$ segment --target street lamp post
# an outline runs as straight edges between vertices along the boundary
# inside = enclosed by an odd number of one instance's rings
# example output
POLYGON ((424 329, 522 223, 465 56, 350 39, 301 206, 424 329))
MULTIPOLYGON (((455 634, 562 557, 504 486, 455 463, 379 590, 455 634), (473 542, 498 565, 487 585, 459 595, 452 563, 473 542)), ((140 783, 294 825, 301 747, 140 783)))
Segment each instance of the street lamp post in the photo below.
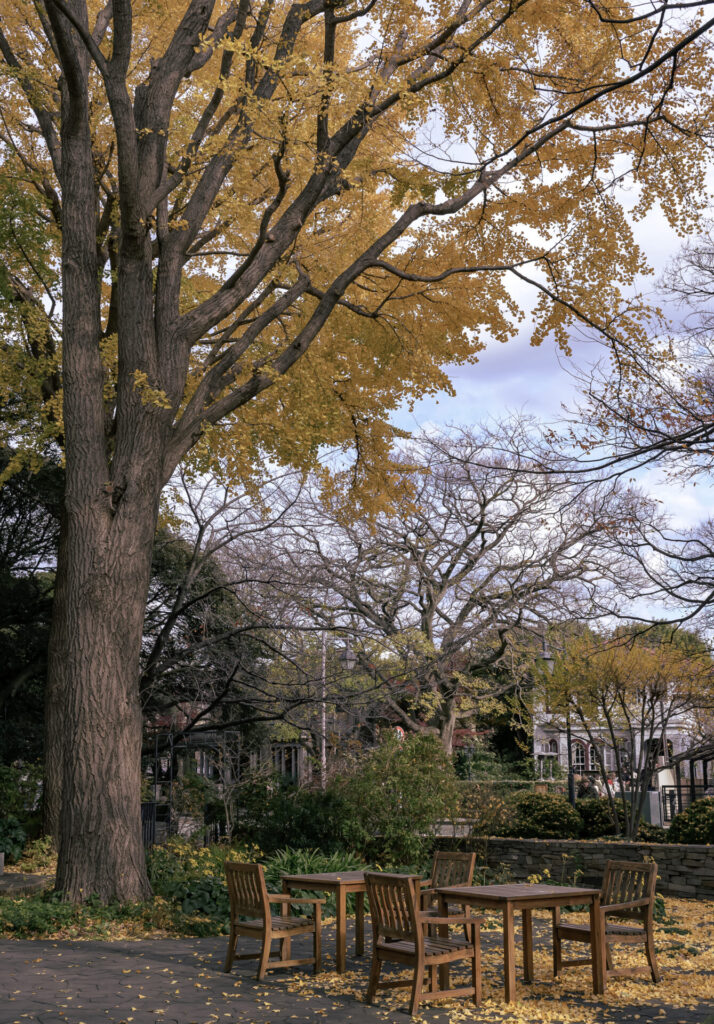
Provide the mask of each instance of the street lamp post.
MULTIPOLYGON (((327 754, 326 737, 327 725, 326 702, 326 667, 327 661, 326 638, 326 630, 322 631, 321 672, 321 697, 320 720, 320 777, 321 789, 325 791, 327 784, 327 754)), ((357 663, 357 656, 352 650, 348 639, 345 649, 340 652, 338 656, 340 662, 346 671, 352 671, 357 663)))
POLYGON ((572 745, 572 740, 570 714, 569 708, 567 713, 566 728, 567 755, 568 775, 568 799, 571 805, 575 807, 575 786, 573 770, 572 745))
MULTIPOLYGON (((568 799, 571 805, 575 806, 575 786, 573 770, 572 745, 572 740, 570 710, 568 706, 566 721, 567 763, 568 791, 568 799)), ((540 659, 547 673, 551 675, 554 667, 554 659, 549 649, 545 636, 543 636, 542 643, 542 651, 540 659)))

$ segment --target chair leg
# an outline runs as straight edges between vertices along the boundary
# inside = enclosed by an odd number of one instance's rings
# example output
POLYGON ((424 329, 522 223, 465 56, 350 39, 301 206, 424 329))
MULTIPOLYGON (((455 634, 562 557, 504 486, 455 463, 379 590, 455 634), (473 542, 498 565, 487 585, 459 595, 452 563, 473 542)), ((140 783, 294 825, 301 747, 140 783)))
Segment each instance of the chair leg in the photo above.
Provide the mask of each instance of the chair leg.
POLYGON ((660 975, 655 953, 654 938, 652 933, 648 928, 645 939, 645 948, 647 957, 651 972, 653 982, 657 983, 660 979, 660 975))
POLYGON ((436 965, 431 965, 428 970, 429 978, 429 992, 436 992, 438 988, 438 971, 436 965))
POLYGON ((611 972, 613 968, 613 962, 612 958, 611 945, 606 942, 604 943, 605 949, 605 957, 606 969, 611 972))
POLYGON ((425 966, 422 958, 419 958, 415 967, 410 1003, 409 1013, 413 1016, 416 1012, 422 995, 423 979, 425 966))
POLYGON ((367 995, 365 1002, 370 1005, 373 1001, 377 988, 381 971, 381 961, 373 951, 367 995))
POLYGON ((472 984, 474 988, 474 994, 472 998, 474 1005, 481 1006, 482 994, 481 961, 480 926, 472 926, 472 940, 474 948, 474 952, 472 960, 472 984))
POLYGON ((231 926, 224 968, 224 973, 229 973, 231 970, 234 957, 237 940, 237 935, 231 926))
POLYGON ((271 943, 271 938, 269 933, 266 933, 263 938, 263 946, 260 957, 257 975, 257 980, 260 981, 264 978, 267 968, 270 955, 271 943))

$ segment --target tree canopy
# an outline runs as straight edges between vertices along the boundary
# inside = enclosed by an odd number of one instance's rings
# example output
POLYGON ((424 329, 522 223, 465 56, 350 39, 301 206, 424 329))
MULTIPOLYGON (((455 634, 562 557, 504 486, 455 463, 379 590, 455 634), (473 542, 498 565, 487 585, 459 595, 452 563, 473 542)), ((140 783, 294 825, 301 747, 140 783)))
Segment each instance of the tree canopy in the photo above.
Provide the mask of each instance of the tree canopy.
POLYGON ((109 476, 124 433, 140 410, 172 422, 162 455, 164 480, 199 437, 198 457, 242 474, 253 472, 258 447, 296 463, 313 460, 317 442, 356 447, 364 466, 379 465, 393 436, 384 415, 402 401, 449 386, 443 364, 474 360, 487 337, 503 341, 514 335, 520 316, 509 284, 528 282, 540 295, 534 315, 533 344, 552 334, 567 349, 570 325, 578 321, 638 339, 642 312, 625 305, 624 290, 646 266, 629 224, 658 201, 677 230, 690 229, 700 209, 711 108, 707 2, 698 10, 667 0, 641 8, 592 0, 480 0, 455 4, 403 2, 212 2, 154 3, 9 0, 0 27, 3 78, 0 189, 3 319, 7 329, 0 379, 5 396, 15 395, 4 430, 23 433, 28 453, 51 434, 63 441, 61 315, 63 308, 62 260, 85 241, 67 238, 67 180, 74 156, 62 150, 62 126, 76 116, 85 136, 92 244, 86 251, 96 394, 102 409, 109 476), (165 339, 153 349, 127 328, 140 304, 165 339), (614 186, 630 175, 640 200, 627 214, 614 186), (135 262, 156 268, 139 287, 135 262))
POLYGON ((2 234, 0 388, 12 401, 5 429, 31 464, 52 438, 65 449, 66 481, 49 657, 46 803, 59 838, 58 886, 72 898, 137 899, 148 893, 140 839, 137 777, 140 739, 139 665, 143 619, 161 491, 189 450, 199 470, 211 466, 230 477, 258 476, 263 456, 305 466, 328 444, 356 452, 351 482, 383 503, 391 497, 388 412, 399 403, 450 385, 442 366, 475 359, 486 338, 505 341, 516 332, 521 311, 508 283, 534 288, 533 343, 550 336, 567 349, 571 325, 582 322, 635 345, 646 334, 647 311, 623 292, 646 267, 630 224, 658 202, 680 232, 695 226, 703 208, 712 106, 710 44, 714 2, 613 3, 608 0, 303 0, 170 0, 6 0, 0 23, 0 230, 2 234), (626 210, 617 187, 626 178, 638 189, 634 209, 626 210))

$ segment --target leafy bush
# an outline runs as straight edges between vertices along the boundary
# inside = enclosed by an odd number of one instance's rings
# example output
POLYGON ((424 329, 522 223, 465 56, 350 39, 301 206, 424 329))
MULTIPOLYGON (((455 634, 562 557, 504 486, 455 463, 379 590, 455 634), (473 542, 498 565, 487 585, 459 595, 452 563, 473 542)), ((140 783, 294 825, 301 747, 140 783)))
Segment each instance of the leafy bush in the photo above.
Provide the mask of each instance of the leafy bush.
POLYGON ((242 787, 239 795, 240 809, 237 835, 256 840, 264 851, 271 852, 287 847, 303 847, 329 854, 351 849, 359 851, 364 860, 395 864, 420 862, 431 843, 436 822, 455 815, 458 805, 458 783, 451 763, 438 740, 432 737, 413 736, 401 741, 391 735, 381 746, 354 758, 348 773, 324 792, 286 784, 275 777, 256 776, 242 787))
MULTIPOLYGON (((148 872, 155 896, 167 901, 187 916, 213 919, 223 924, 228 921, 229 901, 225 880, 224 863, 227 859, 244 863, 256 861, 263 862, 268 891, 280 891, 282 874, 306 874, 364 869, 365 863, 355 855, 341 852, 328 855, 316 849, 284 848, 266 859, 257 847, 217 845, 203 848, 182 837, 173 837, 168 843, 152 848, 147 859, 148 872)), ((330 897, 325 908, 326 912, 335 912, 334 897, 330 897)))
MULTIPOLYGON (((499 784, 491 780, 480 781, 465 781, 460 783, 460 803, 459 816, 467 819, 471 826, 472 834, 478 836, 501 835, 512 819, 514 804, 518 797, 519 792, 504 784, 499 784)), ((530 784, 524 783, 530 793, 530 784)))
MULTIPOLYGON (((188 893, 203 879, 218 878, 223 885, 225 859, 245 862, 256 861, 262 853, 257 847, 215 845, 201 848, 187 838, 173 836, 166 844, 152 848, 147 857, 147 871, 154 894, 169 901, 182 904, 188 893)), ((208 902, 214 901, 212 896, 208 902)))
POLYGON ((15 817, 29 834, 37 835, 41 825, 41 813, 40 809, 43 773, 41 764, 35 763, 6 765, 0 763, 0 818, 15 817))
POLYGON ((26 834, 17 818, 13 814, 0 819, 0 853, 4 853, 9 862, 16 861, 20 858, 26 839, 26 834))
MULTIPOLYGON (((340 851, 328 855, 317 849, 287 848, 278 851, 264 862, 266 882, 269 891, 280 891, 282 875, 308 874, 358 870, 363 870, 368 866, 357 855, 340 851)), ((319 892, 319 896, 326 898, 326 903, 322 911, 327 914, 334 914, 336 910, 336 895, 319 892)), ((354 897, 348 893, 347 898, 348 911, 352 912, 354 908, 354 897)))
POLYGON ((221 876, 205 876, 189 881, 183 893, 183 897, 180 902, 182 912, 189 916, 198 916, 219 919, 227 922, 229 915, 229 898, 225 879, 221 876))
POLYGON ((413 735, 401 740, 391 736, 379 746, 357 761, 353 774, 341 783, 341 794, 350 811, 341 823, 341 836, 345 846, 360 851, 368 861, 381 861, 385 866, 420 863, 432 844, 437 822, 454 817, 458 807, 458 782, 451 762, 438 740, 430 736, 413 735))
POLYGON ((600 798, 585 798, 576 802, 576 809, 582 821, 582 828, 581 835, 585 838, 597 838, 619 834, 622 829, 622 815, 618 806, 616 804, 616 811, 620 820, 619 828, 613 820, 610 804, 606 797, 600 798))
POLYGON ((579 836, 582 826, 582 820, 577 812, 563 796, 557 795, 533 793, 520 797, 516 803, 515 814, 512 825, 504 834, 525 838, 573 838, 579 836))
POLYGON ((638 829, 637 838, 640 841, 650 843, 665 843, 670 842, 669 833, 667 829, 659 825, 652 824, 647 822, 641 822, 638 829))
POLYGON ((668 842, 679 843, 710 844, 714 843, 714 797, 706 797, 692 803, 692 804, 673 819, 668 832, 668 842))
POLYGON ((240 788, 239 797, 241 811, 236 831, 239 837, 249 837, 268 853, 288 846, 316 848, 326 852, 338 851, 343 845, 342 826, 353 812, 337 788, 332 787, 325 791, 299 787, 276 776, 254 776, 240 788))
POLYGON ((20 939, 53 938, 92 938, 109 939, 143 937, 158 930, 178 935, 195 935, 218 934, 223 930, 224 923, 210 919, 185 916, 178 907, 174 907, 159 898, 143 903, 103 905, 98 899, 90 898, 85 904, 79 905, 64 902, 60 894, 52 892, 30 894, 13 899, 6 897, 0 900, 0 934, 20 939))

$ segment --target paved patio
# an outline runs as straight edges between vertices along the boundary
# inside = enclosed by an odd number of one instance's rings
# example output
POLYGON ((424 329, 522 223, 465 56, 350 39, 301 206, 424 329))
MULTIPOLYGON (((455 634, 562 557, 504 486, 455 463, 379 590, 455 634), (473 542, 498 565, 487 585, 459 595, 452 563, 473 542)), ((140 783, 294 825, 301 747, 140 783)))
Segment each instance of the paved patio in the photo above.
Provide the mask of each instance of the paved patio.
MULTIPOLYGON (((222 971, 227 940, 220 938, 125 941, 0 941, 0 1024, 201 1024, 266 1024, 273 1021, 282 1024, 376 1024, 384 1021, 407 1022, 406 990, 379 993, 372 1008, 364 1003, 369 957, 348 959, 348 973, 339 977, 333 970, 334 933, 329 926, 324 935, 327 970, 316 978, 306 969, 270 972, 260 985, 254 979, 255 962, 237 961, 230 976, 222 971)), ((536 977, 542 979, 532 986, 519 985, 520 1003, 509 1006, 503 1004, 501 931, 484 932, 485 1004, 478 1010, 462 1000, 420 1008, 420 1020, 437 1023, 472 1021, 500 1022, 593 1022, 603 1024, 714 1024, 714 974, 708 971, 704 989, 711 997, 703 1000, 692 994, 686 1006, 681 984, 675 985, 684 965, 664 959, 662 985, 629 980, 612 983, 603 1002, 588 995, 589 968, 566 971, 564 980, 554 983, 550 971, 550 945, 545 920, 536 930, 536 977)))

